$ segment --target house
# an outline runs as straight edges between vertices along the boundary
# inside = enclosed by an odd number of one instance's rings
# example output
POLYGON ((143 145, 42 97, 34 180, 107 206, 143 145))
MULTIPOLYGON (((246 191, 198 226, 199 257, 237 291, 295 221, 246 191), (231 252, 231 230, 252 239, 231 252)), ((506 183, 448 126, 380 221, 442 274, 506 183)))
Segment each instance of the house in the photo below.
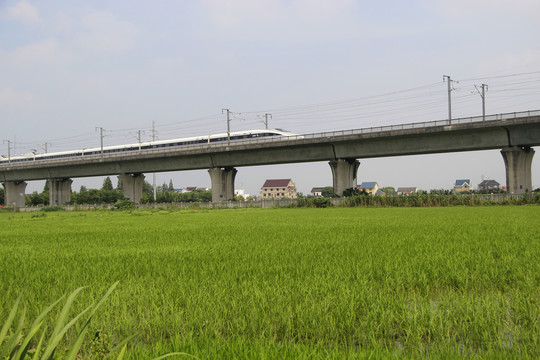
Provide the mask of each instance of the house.
POLYGON ((311 190, 311 196, 315 197, 319 197, 323 196, 322 193, 324 189, 324 187, 313 187, 311 190))
POLYGON ((497 189, 497 190, 500 189, 500 185, 497 181, 493 180, 483 180, 478 186, 478 190, 481 191, 497 189))
POLYGON ((261 189, 260 194, 260 199, 269 199, 290 198, 294 199, 297 198, 297 190, 295 185, 291 179, 269 179, 271 180, 266 180, 261 189))
POLYGON ((412 194, 417 192, 417 187, 398 187, 398 188, 396 191, 397 195, 407 195, 412 194))
POLYGON ((459 180, 455 180, 454 185, 454 192, 458 193, 462 192, 466 192, 471 190, 471 183, 470 179, 463 179, 459 180))
POLYGON ((184 187, 181 192, 184 193, 192 192, 197 190, 198 191, 205 191, 209 190, 208 188, 200 187, 184 187))
POLYGON ((234 191, 235 197, 238 196, 240 196, 244 198, 244 199, 248 199, 250 196, 250 194, 246 194, 244 189, 235 189, 234 191))
POLYGON ((361 184, 357 186, 358 190, 361 190, 359 191, 365 190, 368 194, 372 195, 376 195, 379 188, 377 182, 362 182, 361 184))

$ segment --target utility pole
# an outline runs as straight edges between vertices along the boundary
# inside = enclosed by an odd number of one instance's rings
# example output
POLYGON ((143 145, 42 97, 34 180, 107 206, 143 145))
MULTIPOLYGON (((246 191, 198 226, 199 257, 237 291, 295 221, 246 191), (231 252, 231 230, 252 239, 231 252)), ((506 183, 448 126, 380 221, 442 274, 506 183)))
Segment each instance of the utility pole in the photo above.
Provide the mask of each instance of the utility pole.
POLYGON ((95 130, 97 131, 99 128, 100 132, 101 148, 101 156, 103 157, 104 154, 103 149, 103 139, 104 135, 103 134, 104 130, 103 127, 96 127, 95 130))
POLYGON ((228 109, 222 109, 222 115, 225 110, 227 113, 227 133, 228 145, 230 145, 230 110, 228 109))
MULTIPOLYGON (((157 196, 156 179, 156 175, 154 171, 153 176, 153 192, 154 204, 157 200, 157 196)), ((154 142, 156 138, 155 123, 154 119, 152 122, 152 141, 154 142)))
POLYGON ((452 86, 451 84, 453 80, 449 77, 451 76, 443 75, 443 82, 447 81, 448 85, 448 106, 449 120, 450 124, 452 119, 451 108, 451 96, 452 86))
POLYGON ((484 84, 482 84, 481 87, 481 93, 477 86, 476 84, 475 87, 477 91, 480 95, 482 99, 482 117, 484 122, 485 120, 485 93, 488 89, 488 85, 484 84))
POLYGON ((8 164, 10 164, 11 154, 11 141, 9 140, 3 140, 4 145, 7 141, 8 147, 8 164))
POLYGON ((271 119, 272 117, 272 115, 267 113, 266 115, 265 113, 265 126, 267 130, 268 128, 268 117, 269 115, 271 119))
POLYGON ((46 154, 48 151, 48 145, 53 145, 51 144, 46 142, 43 144, 38 144, 44 151, 46 154))
POLYGON ((141 143, 142 145, 141 137, 141 133, 144 133, 144 131, 138 130, 137 132, 137 136, 136 136, 138 140, 139 146, 139 151, 141 151, 141 143))

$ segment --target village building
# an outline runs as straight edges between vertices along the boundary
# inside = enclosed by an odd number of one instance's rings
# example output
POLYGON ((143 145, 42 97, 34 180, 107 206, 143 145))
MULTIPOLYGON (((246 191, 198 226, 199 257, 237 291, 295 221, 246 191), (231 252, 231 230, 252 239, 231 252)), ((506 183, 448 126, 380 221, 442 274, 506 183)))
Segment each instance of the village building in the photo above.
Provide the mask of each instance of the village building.
POLYGON ((266 199, 275 199, 286 198, 297 199, 297 191, 296 187, 294 183, 291 179, 270 179, 266 180, 261 189, 259 197, 263 200, 266 199))
POLYGON ((316 197, 321 197, 324 189, 324 187, 313 187, 311 190, 311 196, 316 197))
POLYGON ((454 185, 454 192, 456 193, 467 192, 471 190, 471 183, 470 179, 461 179, 459 180, 455 180, 454 185))
POLYGON ((396 192, 397 195, 408 195, 413 194, 417 192, 417 187, 398 187, 398 188, 396 192))
POLYGON ((483 180, 478 186, 478 190, 481 191, 494 190, 498 190, 500 189, 500 185, 497 181, 493 180, 483 180))
POLYGON ((358 190, 362 191, 365 190, 368 194, 373 195, 377 195, 377 194, 379 187, 377 182, 362 182, 361 184, 357 186, 358 190))

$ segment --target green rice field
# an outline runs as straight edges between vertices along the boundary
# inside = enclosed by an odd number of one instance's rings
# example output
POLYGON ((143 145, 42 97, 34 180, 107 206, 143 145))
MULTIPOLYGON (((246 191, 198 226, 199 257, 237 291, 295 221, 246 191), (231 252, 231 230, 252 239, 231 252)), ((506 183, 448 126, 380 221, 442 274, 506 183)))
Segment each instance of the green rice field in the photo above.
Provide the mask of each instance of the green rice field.
MULTIPOLYGON (((132 335, 126 358, 147 359, 171 352, 184 352, 201 359, 330 359, 353 358, 540 358, 540 206, 518 206, 419 208, 237 209, 223 210, 161 210, 10 213, 0 213, 0 327, 19 294, 31 320, 61 296, 85 286, 74 302, 74 314, 99 299, 116 280, 120 284, 94 316, 80 359, 96 359, 118 342, 132 335)), ((52 311, 52 318, 60 312, 61 307, 52 311)))

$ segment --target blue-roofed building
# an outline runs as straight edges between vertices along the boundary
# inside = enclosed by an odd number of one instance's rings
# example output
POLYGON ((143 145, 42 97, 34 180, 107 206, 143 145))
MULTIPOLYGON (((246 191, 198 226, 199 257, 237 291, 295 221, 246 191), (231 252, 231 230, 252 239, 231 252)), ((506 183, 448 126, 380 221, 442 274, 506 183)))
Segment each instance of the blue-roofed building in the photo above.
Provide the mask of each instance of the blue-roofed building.
POLYGON ((379 188, 377 182, 362 182, 361 184, 356 187, 361 191, 364 190, 369 194, 372 195, 376 195, 379 188))
POLYGON ((458 179, 460 180, 455 180, 454 185, 454 192, 458 193, 462 192, 466 192, 471 190, 472 188, 470 179, 458 179))

